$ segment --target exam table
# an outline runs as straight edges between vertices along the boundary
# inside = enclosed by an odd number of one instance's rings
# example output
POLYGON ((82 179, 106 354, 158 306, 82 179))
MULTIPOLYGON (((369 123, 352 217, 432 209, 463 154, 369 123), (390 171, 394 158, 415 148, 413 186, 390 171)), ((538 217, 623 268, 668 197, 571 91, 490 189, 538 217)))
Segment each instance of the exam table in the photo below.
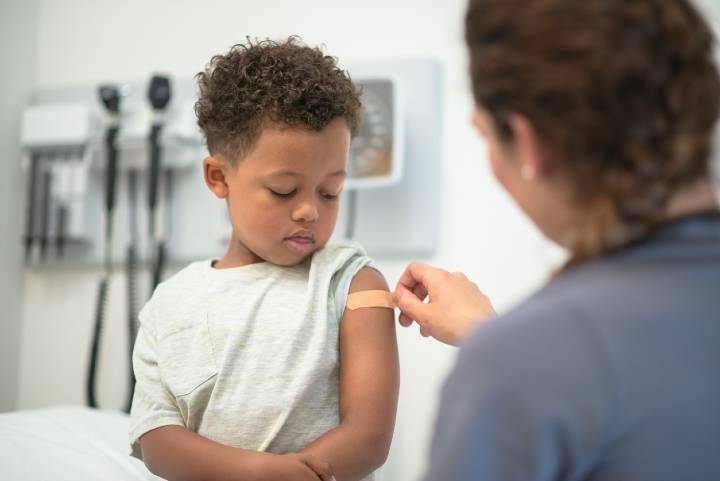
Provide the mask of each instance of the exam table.
POLYGON ((119 411, 94 409, 77 406, 66 406, 4 413, 0 413, 0 481, 163 481, 147 470, 141 461, 131 457, 128 436, 128 415, 119 411))

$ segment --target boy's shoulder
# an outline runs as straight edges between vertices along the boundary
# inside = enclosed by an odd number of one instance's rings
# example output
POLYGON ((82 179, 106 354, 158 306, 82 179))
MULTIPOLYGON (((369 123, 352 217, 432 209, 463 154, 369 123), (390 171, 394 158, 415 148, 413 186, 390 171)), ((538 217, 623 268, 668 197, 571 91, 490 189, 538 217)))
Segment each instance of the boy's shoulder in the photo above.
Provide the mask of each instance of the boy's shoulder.
POLYGON ((185 310, 196 304, 198 300, 203 298, 204 287, 207 283, 204 272, 210 264, 210 259, 191 263, 157 286, 151 298, 143 309, 147 313, 153 312, 155 317, 162 313, 175 312, 185 310))
POLYGON ((193 262, 159 284, 158 291, 164 294, 173 293, 180 291, 185 291, 189 288, 199 285, 204 284, 205 274, 206 270, 210 265, 211 259, 193 262))
POLYGON ((331 300, 334 304, 336 315, 341 316, 344 310, 352 281, 364 268, 370 268, 379 272, 378 268, 362 246, 358 242, 345 240, 327 245, 315 254, 311 268, 310 281, 319 283, 324 288, 322 292, 329 292, 331 300))
POLYGON ((362 266, 375 267, 375 263, 368 255, 364 248, 358 243, 354 241, 343 240, 328 244, 314 254, 312 260, 310 270, 310 277, 311 281, 315 278, 332 279, 332 283, 336 283, 338 277, 353 276, 362 266))
POLYGON ((326 244, 323 248, 317 251, 313 256, 312 264, 323 264, 342 265, 346 262, 359 257, 368 258, 368 255, 364 248, 356 241, 344 240, 326 244))

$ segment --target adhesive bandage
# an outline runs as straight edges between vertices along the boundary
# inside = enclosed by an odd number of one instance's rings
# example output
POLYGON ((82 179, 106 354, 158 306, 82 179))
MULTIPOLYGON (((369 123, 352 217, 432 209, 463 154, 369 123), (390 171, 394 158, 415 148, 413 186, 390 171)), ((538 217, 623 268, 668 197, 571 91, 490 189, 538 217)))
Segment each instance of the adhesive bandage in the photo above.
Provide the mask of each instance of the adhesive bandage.
POLYGON ((349 294, 346 305, 349 310, 354 310, 360 308, 376 307, 393 309, 395 306, 393 301, 391 292, 379 290, 370 290, 368 291, 360 291, 349 294))

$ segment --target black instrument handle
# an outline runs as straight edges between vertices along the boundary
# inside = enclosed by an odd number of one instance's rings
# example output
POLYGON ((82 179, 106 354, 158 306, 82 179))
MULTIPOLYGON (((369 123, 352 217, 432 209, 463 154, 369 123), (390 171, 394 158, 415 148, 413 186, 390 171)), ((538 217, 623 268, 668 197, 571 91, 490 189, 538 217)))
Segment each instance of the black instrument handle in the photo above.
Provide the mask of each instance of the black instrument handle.
POLYGON ((30 260, 33 245, 35 238, 35 225, 36 217, 35 217, 37 206, 37 185, 39 172, 40 154, 36 153, 32 153, 30 157, 29 173, 28 178, 28 189, 25 235, 24 234, 25 256, 26 261, 30 260))
POLYGON ((125 412, 130 413, 136 380, 133 367, 132 357, 135 341, 137 334, 137 326, 136 322, 137 314, 136 298, 137 276, 137 256, 135 251, 135 247, 131 244, 127 249, 126 254, 127 309, 128 345, 129 377, 128 396, 125 408, 125 412))
POLYGON ((66 241, 67 208, 64 204, 58 207, 57 212, 57 223, 56 242, 57 254, 61 259, 64 255, 64 249, 66 241))
POLYGON ((162 125, 158 123, 154 123, 151 129, 150 138, 150 160, 148 180, 148 203, 151 213, 154 212, 157 202, 159 187, 159 177, 161 165, 161 158, 160 135, 162 129, 162 125))
POLYGON ((116 143, 117 137, 119 130, 119 126, 112 126, 107 129, 106 136, 107 166, 106 176, 105 203, 106 211, 111 213, 114 208, 116 197, 116 188, 118 172, 118 151, 116 143))
POLYGON ((51 191, 52 175, 49 167, 43 174, 42 196, 41 209, 41 229, 40 238, 41 258, 45 260, 49 239, 49 228, 51 199, 51 191))
POLYGON ((153 292, 162 280, 162 275, 164 268, 166 253, 164 242, 162 241, 158 243, 154 266, 153 267, 152 288, 153 292))

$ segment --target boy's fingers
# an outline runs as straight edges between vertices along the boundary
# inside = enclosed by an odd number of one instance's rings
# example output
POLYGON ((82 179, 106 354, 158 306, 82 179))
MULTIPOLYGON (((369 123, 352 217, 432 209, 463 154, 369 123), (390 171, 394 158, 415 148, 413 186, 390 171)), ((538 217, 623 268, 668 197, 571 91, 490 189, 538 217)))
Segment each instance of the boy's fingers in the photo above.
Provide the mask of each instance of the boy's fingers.
POLYGON ((303 461, 324 481, 335 481, 331 467, 329 463, 320 460, 310 455, 304 457, 303 461))

